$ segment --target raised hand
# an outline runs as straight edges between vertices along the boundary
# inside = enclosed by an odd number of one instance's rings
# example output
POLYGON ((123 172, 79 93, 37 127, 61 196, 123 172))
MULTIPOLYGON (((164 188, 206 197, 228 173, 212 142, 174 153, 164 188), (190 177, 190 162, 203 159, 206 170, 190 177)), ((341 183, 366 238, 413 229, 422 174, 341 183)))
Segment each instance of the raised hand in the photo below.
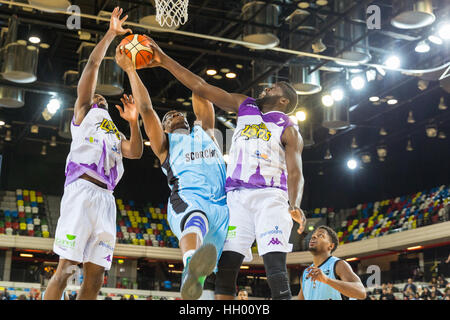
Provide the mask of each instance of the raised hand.
POLYGON ((136 105, 136 103, 132 95, 128 95, 128 97, 125 93, 121 99, 120 99, 123 104, 123 108, 118 105, 116 105, 116 107, 119 111, 120 115, 122 118, 130 123, 135 122, 138 120, 139 114, 136 105))
POLYGON ((127 33, 133 33, 131 29, 124 29, 123 27, 123 23, 127 20, 128 16, 129 15, 127 15, 121 19, 120 18, 123 12, 123 8, 116 7, 112 13, 110 22, 110 26, 109 30, 115 34, 116 35, 123 35, 127 33))
POLYGON ((156 43, 153 39, 147 36, 146 36, 150 42, 150 45, 153 51, 153 57, 149 64, 139 68, 137 69, 150 68, 161 66, 164 66, 164 60, 168 57, 156 43))
POLYGON ((116 49, 116 53, 115 60, 118 65, 126 72, 131 71, 135 69, 135 67, 131 59, 124 53, 123 52, 119 45, 116 49))
POLYGON ((298 234, 301 234, 304 230, 306 223, 306 218, 304 213, 302 210, 302 209, 296 207, 294 208, 290 207, 289 211, 293 220, 299 223, 299 227, 297 230, 298 234))

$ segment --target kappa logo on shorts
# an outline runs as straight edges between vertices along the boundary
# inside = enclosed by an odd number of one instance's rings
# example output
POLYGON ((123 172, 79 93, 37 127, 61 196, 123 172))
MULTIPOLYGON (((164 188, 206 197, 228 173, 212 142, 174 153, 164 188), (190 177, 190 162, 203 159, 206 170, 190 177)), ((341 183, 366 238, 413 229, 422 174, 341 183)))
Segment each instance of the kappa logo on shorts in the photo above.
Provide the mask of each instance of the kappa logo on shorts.
POLYGON ((271 245, 283 245, 281 241, 277 238, 272 238, 268 244, 268 246, 271 245))
POLYGON ((109 255, 103 258, 107 260, 107 262, 111 262, 111 255, 109 255))

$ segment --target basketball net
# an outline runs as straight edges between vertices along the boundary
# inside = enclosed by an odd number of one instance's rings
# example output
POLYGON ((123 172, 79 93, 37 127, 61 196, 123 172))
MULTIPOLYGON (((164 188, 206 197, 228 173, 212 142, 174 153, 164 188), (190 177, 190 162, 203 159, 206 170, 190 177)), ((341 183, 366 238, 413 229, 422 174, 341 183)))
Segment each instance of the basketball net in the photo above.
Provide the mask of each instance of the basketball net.
POLYGON ((177 27, 181 24, 187 23, 188 17, 188 8, 189 0, 155 0, 156 12, 156 19, 161 26, 162 27, 166 26, 170 28, 173 27, 177 27))

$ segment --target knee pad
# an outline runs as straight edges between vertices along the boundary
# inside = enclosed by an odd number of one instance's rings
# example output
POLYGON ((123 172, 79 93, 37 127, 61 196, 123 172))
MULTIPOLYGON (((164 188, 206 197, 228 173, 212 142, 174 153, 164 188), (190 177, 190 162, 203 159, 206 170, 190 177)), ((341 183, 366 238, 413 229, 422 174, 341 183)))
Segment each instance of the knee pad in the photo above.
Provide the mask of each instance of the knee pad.
POLYGON ((243 255, 239 253, 231 251, 224 251, 222 254, 218 264, 218 270, 216 275, 215 290, 215 294, 230 295, 235 296, 236 292, 236 287, 237 277, 241 266, 244 259, 243 255))
POLYGON ((208 220, 206 216, 203 212, 199 211, 193 211, 184 218, 181 223, 181 229, 182 233, 180 239, 186 234, 191 233, 195 233, 198 235, 202 243, 205 236, 209 230, 209 225, 208 220))
POLYGON ((272 252, 264 255, 263 259, 266 271, 267 278, 268 284, 271 290, 272 300, 289 300, 292 298, 292 294, 290 288, 288 275, 286 265, 286 258, 287 254, 283 252, 272 252))

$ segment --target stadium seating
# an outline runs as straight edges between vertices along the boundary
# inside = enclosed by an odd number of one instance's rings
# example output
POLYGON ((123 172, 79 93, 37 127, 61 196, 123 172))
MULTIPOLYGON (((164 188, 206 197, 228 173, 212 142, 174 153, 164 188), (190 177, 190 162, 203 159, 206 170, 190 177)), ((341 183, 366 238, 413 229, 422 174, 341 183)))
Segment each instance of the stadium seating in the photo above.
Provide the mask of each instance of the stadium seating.
POLYGON ((44 203, 44 197, 41 192, 32 190, 23 189, 18 189, 15 191, 4 191, 0 193, 0 234, 12 235, 31 236, 49 238, 50 236, 46 211, 44 203))
POLYGON ((162 204, 157 207, 153 207, 150 203, 142 208, 135 205, 134 201, 129 201, 125 204, 122 199, 116 199, 118 212, 117 217, 117 243, 140 245, 144 246, 163 247, 178 248, 178 240, 171 231, 167 221, 167 208, 162 204))
POLYGON ((423 191, 410 195, 381 201, 359 204, 343 222, 337 230, 340 244, 361 240, 373 238, 396 232, 413 229, 431 224, 437 223, 444 220, 445 206, 450 204, 450 186, 443 185, 432 189, 428 191, 423 191))

